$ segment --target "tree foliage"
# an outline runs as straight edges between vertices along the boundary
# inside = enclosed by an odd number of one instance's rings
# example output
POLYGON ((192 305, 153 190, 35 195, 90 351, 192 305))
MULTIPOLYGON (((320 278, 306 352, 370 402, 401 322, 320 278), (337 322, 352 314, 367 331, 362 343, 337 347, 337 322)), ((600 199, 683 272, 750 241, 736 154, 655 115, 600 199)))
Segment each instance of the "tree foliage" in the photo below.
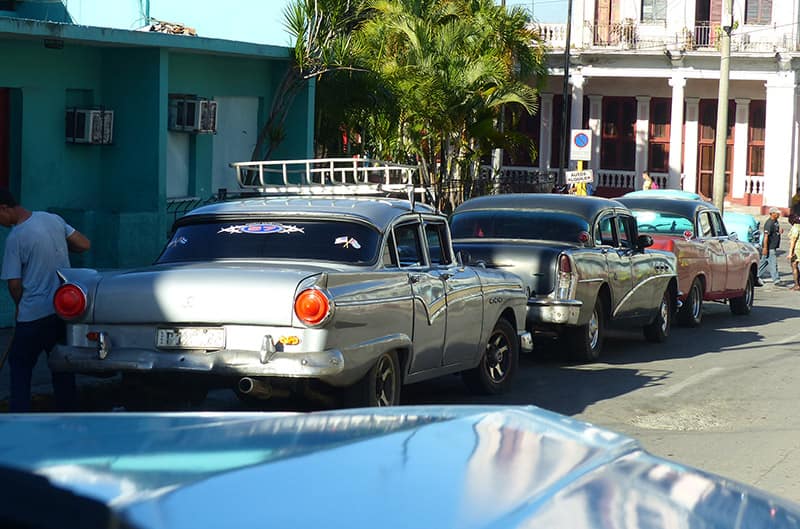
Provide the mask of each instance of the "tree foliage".
POLYGON ((369 15, 368 2, 364 0, 294 0, 284 9, 284 26, 295 41, 291 66, 286 72, 276 90, 268 118, 260 131, 251 159, 268 159, 272 151, 284 138, 284 124, 289 110, 296 97, 306 86, 308 81, 319 78, 329 72, 357 69, 356 59, 360 56, 355 37, 359 27, 369 15))
MULTIPOLYGON (((543 44, 523 9, 498 6, 493 0, 378 0, 342 1, 296 0, 286 12, 287 26, 296 38, 294 73, 286 78, 288 92, 309 78, 317 78, 317 136, 321 154, 341 153, 343 133, 348 135, 350 152, 384 159, 419 162, 428 181, 444 189, 454 182, 468 183, 475 174, 480 160, 496 147, 532 150, 534 146, 523 135, 497 130, 500 113, 534 113, 537 109, 537 90, 546 73, 543 44), (353 136, 362 140, 353 146, 353 136)), ((286 109, 279 107, 283 98, 272 109, 277 116, 286 109)), ((450 202, 459 202, 458 196, 450 196, 450 202)), ((272 126, 267 135, 281 129, 272 126)))

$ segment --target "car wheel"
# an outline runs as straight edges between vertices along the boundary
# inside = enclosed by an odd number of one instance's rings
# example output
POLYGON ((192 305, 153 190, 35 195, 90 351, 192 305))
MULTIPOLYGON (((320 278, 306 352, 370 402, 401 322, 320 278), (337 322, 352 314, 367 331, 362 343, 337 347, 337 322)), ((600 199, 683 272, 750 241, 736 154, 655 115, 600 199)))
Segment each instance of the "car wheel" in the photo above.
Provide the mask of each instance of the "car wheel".
POLYGON ((605 319, 602 299, 598 297, 595 303, 593 311, 589 322, 585 325, 577 327, 571 334, 567 336, 570 356, 578 361, 589 362, 597 361, 600 356, 603 344, 605 332, 605 319))
POLYGON ((463 379, 469 390, 474 393, 488 395, 499 394, 508 390, 516 373, 519 360, 519 345, 517 335, 513 326, 506 319, 500 319, 495 325, 479 363, 475 368, 464 372, 463 379))
POLYGON ((679 322, 683 325, 691 327, 696 327, 700 325, 702 318, 703 296, 703 290, 701 281, 697 278, 695 278, 690 288, 687 298, 678 315, 679 322))
POLYGON ((395 406, 400 404, 401 378, 400 365, 396 351, 389 351, 383 353, 364 377, 348 390, 349 395, 348 404, 353 407, 378 407, 395 406))
POLYGON ((672 312, 672 304, 668 288, 664 292, 655 318, 652 323, 644 327, 644 335, 647 340, 653 342, 664 342, 669 335, 671 326, 672 312))
POLYGON ((738 315, 746 315, 750 313, 753 305, 754 297, 754 283, 752 274, 748 274, 748 278, 742 295, 738 297, 730 299, 730 309, 733 314, 738 315))

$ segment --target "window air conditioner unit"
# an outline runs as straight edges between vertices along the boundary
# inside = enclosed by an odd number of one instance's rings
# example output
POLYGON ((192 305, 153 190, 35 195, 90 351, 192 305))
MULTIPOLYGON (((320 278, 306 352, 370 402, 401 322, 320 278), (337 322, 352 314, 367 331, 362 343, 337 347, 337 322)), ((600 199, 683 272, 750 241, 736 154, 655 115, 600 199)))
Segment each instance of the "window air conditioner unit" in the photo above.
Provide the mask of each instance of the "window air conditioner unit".
POLYGON ((169 106, 169 130, 202 133, 216 133, 217 106, 217 102, 209 100, 182 98, 171 98, 169 106))
POLYGON ((65 133, 66 141, 70 143, 95 144, 107 145, 112 143, 113 139, 113 128, 114 112, 110 110, 104 110, 76 108, 66 109, 66 124, 65 133))

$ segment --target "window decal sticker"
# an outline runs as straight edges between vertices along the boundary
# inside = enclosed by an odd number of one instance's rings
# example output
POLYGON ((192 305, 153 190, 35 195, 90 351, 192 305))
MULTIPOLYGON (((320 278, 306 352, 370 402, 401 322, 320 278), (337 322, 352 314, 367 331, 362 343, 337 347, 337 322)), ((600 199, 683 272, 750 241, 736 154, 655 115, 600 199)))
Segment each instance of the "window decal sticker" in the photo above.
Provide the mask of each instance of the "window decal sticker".
POLYGON ((168 245, 168 248, 174 248, 178 246, 179 244, 181 245, 185 245, 188 243, 188 239, 186 237, 182 236, 177 238, 170 241, 168 245))
POLYGON ((281 234, 304 233, 304 228, 299 227, 292 225, 288 225, 277 223, 249 223, 247 224, 234 225, 219 229, 218 233, 241 234, 254 234, 258 235, 265 234, 281 234))
POLYGON ((343 248, 349 248, 351 247, 360 250, 361 246, 356 239, 346 236, 341 236, 336 238, 334 244, 339 245, 343 245, 343 248))

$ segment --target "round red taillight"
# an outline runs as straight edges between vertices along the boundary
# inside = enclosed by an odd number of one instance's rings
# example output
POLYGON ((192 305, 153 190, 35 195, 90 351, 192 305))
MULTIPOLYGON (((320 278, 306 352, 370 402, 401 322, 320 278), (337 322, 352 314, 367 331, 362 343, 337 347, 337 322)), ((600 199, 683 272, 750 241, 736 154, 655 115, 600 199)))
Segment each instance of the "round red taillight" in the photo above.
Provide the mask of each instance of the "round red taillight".
POLYGON ((295 313, 302 322, 307 325, 316 325, 323 321, 330 314, 330 304, 328 298, 322 291, 315 289, 307 289, 300 293, 297 297, 294 305, 295 313))
POLYGON ((54 296, 54 308, 59 317, 63 319, 73 319, 82 315, 86 308, 86 295, 80 288, 75 285, 69 284, 65 284, 58 288, 54 296))

